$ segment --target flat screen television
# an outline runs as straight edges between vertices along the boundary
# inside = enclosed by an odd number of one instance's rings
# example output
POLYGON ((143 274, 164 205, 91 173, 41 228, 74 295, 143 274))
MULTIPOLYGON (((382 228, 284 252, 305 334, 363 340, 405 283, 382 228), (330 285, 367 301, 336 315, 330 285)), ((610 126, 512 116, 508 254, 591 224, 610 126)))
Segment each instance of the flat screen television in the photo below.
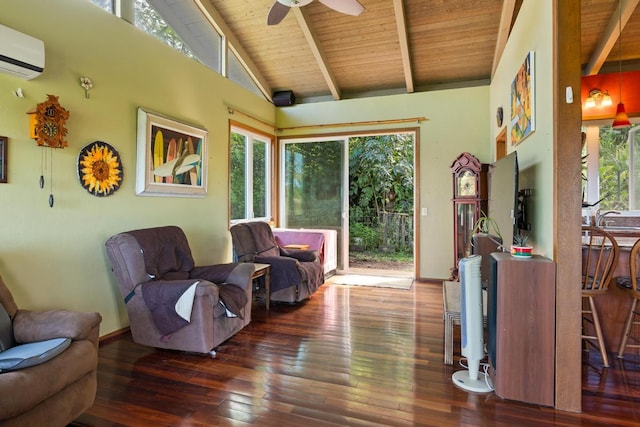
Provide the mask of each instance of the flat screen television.
POLYGON ((494 219, 499 228, 504 246, 503 251, 510 251, 510 247, 513 242, 513 237, 517 232, 517 227, 516 214, 518 210, 518 169, 517 152, 514 151, 491 165, 489 169, 489 189, 488 216, 494 219))

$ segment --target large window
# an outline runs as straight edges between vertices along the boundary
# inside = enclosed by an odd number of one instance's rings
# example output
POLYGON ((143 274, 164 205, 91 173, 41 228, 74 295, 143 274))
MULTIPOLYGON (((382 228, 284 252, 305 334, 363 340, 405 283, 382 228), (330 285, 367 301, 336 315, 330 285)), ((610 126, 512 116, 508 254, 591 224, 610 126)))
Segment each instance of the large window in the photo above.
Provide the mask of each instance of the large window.
POLYGON ((270 136, 245 128, 232 125, 230 141, 230 193, 231 221, 255 219, 270 220, 271 216, 271 152, 272 140, 270 136))
POLYGON ((599 201, 595 208, 602 210, 640 210, 640 127, 636 123, 630 128, 618 130, 611 128, 610 124, 593 123, 584 125, 587 141, 584 153, 585 173, 583 172, 584 202, 588 204, 594 204, 599 201))
POLYGON ((224 35, 219 32, 216 26, 212 25, 205 17, 193 1, 184 2, 161 0, 89 0, 94 4, 118 16, 127 15, 126 11, 131 10, 134 16, 135 26, 148 33, 189 57, 193 58, 216 72, 225 76, 257 95, 263 96, 256 83, 235 55, 232 49, 223 42, 224 35), (222 56, 225 49, 228 57, 227 69, 223 69, 222 62, 222 56))

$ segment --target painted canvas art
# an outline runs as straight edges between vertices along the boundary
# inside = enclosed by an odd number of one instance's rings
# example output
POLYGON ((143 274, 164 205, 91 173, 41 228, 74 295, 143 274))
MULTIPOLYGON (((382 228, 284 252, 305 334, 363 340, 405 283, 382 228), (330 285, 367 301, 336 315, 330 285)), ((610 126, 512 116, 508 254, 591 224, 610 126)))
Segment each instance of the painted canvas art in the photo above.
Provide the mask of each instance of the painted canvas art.
POLYGON ((206 171, 207 131, 144 110, 138 109, 138 155, 136 189, 137 194, 144 195, 176 196, 191 197, 203 197, 206 193, 206 171))
POLYGON ((518 144, 532 133, 535 129, 535 96, 534 56, 534 52, 530 51, 527 55, 511 85, 511 139, 512 145, 518 144))

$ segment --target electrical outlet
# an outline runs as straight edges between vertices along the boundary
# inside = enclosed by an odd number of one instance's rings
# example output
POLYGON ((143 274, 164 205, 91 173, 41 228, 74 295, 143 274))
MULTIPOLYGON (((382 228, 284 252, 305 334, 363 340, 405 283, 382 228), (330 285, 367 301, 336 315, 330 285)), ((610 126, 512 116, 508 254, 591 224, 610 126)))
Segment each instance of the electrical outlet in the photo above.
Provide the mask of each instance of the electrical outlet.
POLYGON ((427 216, 428 214, 428 208, 424 207, 421 210, 421 215, 423 216, 427 216))

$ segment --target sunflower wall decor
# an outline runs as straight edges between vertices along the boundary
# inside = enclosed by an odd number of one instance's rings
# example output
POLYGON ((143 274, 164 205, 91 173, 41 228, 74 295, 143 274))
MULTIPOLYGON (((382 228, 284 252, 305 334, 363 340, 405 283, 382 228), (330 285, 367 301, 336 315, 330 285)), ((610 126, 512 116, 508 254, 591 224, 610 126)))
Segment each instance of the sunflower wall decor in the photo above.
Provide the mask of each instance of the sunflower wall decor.
POLYGON ((81 184, 89 193, 99 197, 109 196, 119 189, 123 178, 123 169, 119 154, 110 144, 100 141, 96 141, 85 146, 80 152, 78 158, 78 176, 81 184))

